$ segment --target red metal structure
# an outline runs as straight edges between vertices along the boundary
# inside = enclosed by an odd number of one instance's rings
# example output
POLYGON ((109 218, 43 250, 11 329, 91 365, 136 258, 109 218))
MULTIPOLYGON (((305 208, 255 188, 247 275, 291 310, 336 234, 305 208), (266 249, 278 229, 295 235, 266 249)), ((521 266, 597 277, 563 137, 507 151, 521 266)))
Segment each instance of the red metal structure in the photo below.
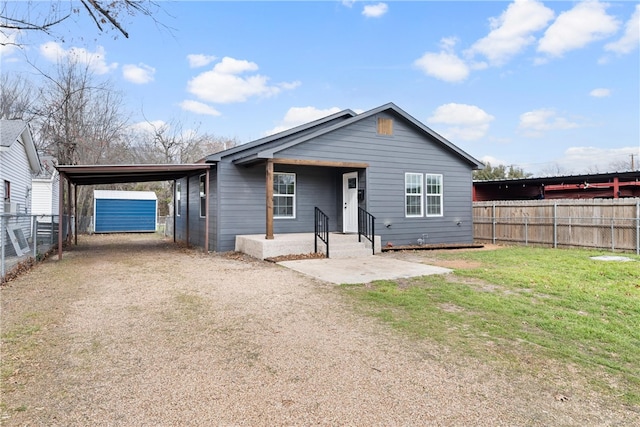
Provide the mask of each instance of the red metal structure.
POLYGON ((537 178, 504 179, 480 181, 473 181, 473 201, 508 200, 557 199, 582 199, 640 197, 640 171, 597 174, 560 176, 537 178))

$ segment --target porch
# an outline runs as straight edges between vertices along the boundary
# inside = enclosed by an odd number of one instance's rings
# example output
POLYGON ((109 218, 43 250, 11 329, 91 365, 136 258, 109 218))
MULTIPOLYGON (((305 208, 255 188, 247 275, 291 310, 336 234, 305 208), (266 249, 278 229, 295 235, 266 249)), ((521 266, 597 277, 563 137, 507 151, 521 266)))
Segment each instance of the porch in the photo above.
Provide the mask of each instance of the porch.
MULTIPOLYGON (((314 252, 314 233, 284 233, 282 234, 274 234, 272 238, 266 238, 264 234, 246 235, 237 235, 235 242, 235 250, 259 259, 263 259, 289 255, 302 255, 314 252)), ((330 258, 352 258, 372 256, 373 252, 381 253, 381 236, 374 236, 375 247, 373 251, 371 242, 364 237, 359 242, 357 233, 346 234, 335 232, 330 232, 329 239, 330 258)), ((326 244, 318 237, 317 248, 319 253, 326 253, 326 244)))

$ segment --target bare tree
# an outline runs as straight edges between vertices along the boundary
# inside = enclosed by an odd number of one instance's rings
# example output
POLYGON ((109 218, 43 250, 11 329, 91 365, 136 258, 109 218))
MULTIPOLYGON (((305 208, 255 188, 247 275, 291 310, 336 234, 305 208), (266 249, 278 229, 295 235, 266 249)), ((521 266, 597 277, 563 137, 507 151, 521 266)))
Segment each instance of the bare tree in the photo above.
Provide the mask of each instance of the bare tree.
POLYGON ((39 126, 39 148, 54 155, 60 164, 66 165, 79 164, 101 164, 114 163, 121 154, 122 149, 127 144, 123 134, 128 123, 122 111, 122 96, 112 89, 108 81, 96 82, 88 67, 68 58, 67 62, 59 63, 56 76, 45 75, 46 83, 40 92, 40 102, 37 118, 39 126))
MULTIPOLYGON (((41 2, 30 0, 26 2, 8 2, 4 1, 0 3, 0 31, 4 34, 15 31, 27 31, 42 32, 56 38, 55 29, 74 15, 78 16, 83 15, 92 20, 101 33, 113 30, 128 39, 129 34, 125 27, 125 19, 130 16, 141 15, 151 17, 160 9, 158 4, 151 0, 82 0, 78 1, 70 0, 53 0, 49 2, 41 2)), ((1 42, 6 45, 9 42, 1 42)))
MULTIPOLYGON (((113 90, 108 81, 96 82, 88 67, 70 58, 66 62, 58 63, 57 75, 51 76, 43 73, 45 83, 39 92, 38 105, 36 112, 35 125, 38 147, 41 152, 53 155, 61 165, 87 164, 109 164, 118 163, 127 151, 128 142, 124 135, 127 125, 127 117, 123 112, 123 103, 121 94, 113 90)), ((92 210, 92 187, 80 186, 78 192, 78 216, 87 217, 92 210)))
POLYGON ((33 118, 34 89, 31 83, 18 74, 4 73, 0 75, 0 119, 12 120, 17 119, 29 121, 33 118))
POLYGON ((183 123, 178 120, 167 122, 155 123, 147 120, 145 130, 139 130, 133 138, 136 142, 133 146, 132 152, 135 153, 134 163, 186 163, 198 161, 207 155, 236 145, 238 140, 218 137, 207 133, 201 134, 198 127, 185 129, 183 123))

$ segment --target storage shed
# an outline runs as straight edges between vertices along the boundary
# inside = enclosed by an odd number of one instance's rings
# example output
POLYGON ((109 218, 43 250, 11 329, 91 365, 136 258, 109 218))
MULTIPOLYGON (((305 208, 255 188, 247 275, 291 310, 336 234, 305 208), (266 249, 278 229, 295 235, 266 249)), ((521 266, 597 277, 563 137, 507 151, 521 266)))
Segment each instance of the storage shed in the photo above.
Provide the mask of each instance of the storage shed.
POLYGON ((144 232, 156 232, 157 207, 157 197, 154 191, 126 191, 104 190, 94 190, 94 232, 101 233, 144 232))

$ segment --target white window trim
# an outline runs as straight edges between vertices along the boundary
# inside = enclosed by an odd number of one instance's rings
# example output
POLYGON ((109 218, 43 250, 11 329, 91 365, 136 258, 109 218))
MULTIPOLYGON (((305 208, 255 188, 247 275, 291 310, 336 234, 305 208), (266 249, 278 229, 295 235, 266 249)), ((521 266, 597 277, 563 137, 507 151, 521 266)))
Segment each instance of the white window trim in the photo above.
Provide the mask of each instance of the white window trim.
POLYGON ((443 174, 425 174, 425 187, 424 185, 425 193, 425 213, 426 217, 441 217, 444 215, 443 200, 444 189, 443 174), (438 196, 439 200, 440 214, 429 214, 428 206, 427 205, 429 196, 438 196), (427 177, 431 177, 439 177, 440 191, 439 193, 428 193, 427 177))
POLYGON ((296 219, 296 205, 297 183, 297 178, 296 173, 286 172, 274 172, 274 180, 276 175, 293 175, 294 185, 294 192, 292 195, 284 194, 276 194, 274 189, 273 197, 291 197, 293 201, 293 216, 281 216, 273 215, 273 219, 296 219))
POLYGON ((199 190, 203 190, 199 192, 199 213, 200 218, 205 218, 206 216, 206 207, 204 209, 203 208, 203 200, 206 206, 206 197, 207 197, 206 190, 206 174, 201 174, 199 177, 199 190))
POLYGON ((405 217, 410 218, 418 218, 424 216, 424 201, 425 203, 424 194, 425 190, 424 185, 424 177, 422 173, 405 172, 404 189, 404 209, 405 217), (420 214, 407 214, 407 196, 420 196, 420 214), (407 193, 407 178, 410 176, 420 176, 421 193, 407 193))

